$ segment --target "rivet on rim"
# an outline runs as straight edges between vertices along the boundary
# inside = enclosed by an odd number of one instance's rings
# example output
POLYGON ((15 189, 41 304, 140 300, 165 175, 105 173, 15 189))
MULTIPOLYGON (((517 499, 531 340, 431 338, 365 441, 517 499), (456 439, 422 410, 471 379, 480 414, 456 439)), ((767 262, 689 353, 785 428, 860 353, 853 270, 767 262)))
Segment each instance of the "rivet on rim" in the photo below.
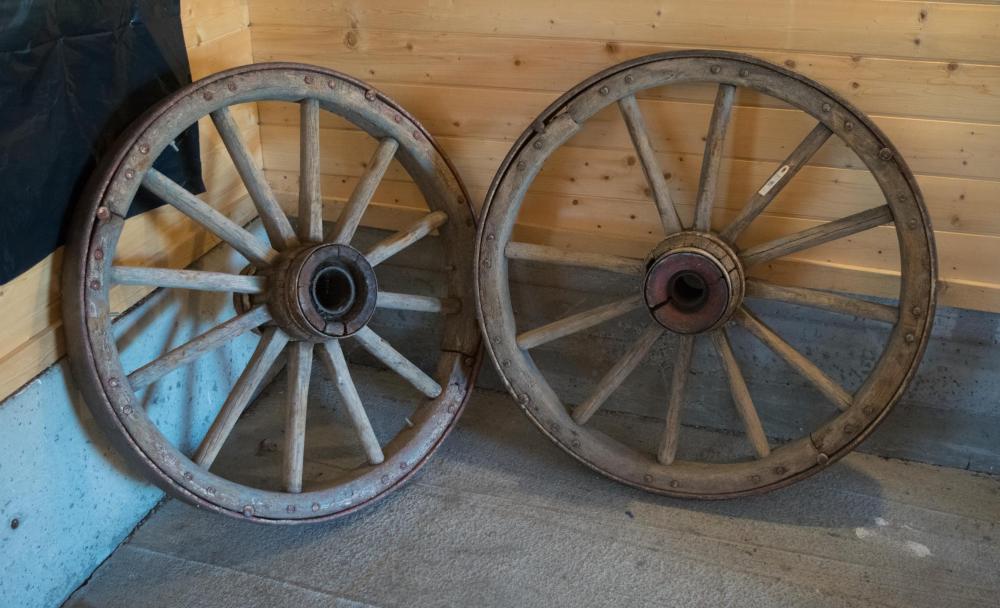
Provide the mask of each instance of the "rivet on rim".
POLYGON ((670 481, 669 486, 672 488, 677 488, 680 486, 680 482, 675 479, 670 481))
POLYGON ((130 180, 134 178, 135 176, 135 171, 132 169, 127 169, 124 174, 125 178, 130 180))
POLYGON ((907 333, 904 338, 907 343, 913 343, 915 340, 915 335, 912 333, 907 333))
POLYGON ((193 480, 193 475, 192 473, 188 471, 183 474, 184 478, 189 481, 193 480))
POLYGON ((377 95, 374 89, 368 89, 365 93, 365 99, 369 101, 373 101, 375 100, 377 95))
POLYGON ((243 509, 243 515, 247 517, 251 517, 254 513, 254 508, 250 505, 246 505, 243 509))
POLYGON ((634 81, 634 77, 630 74, 628 75, 626 75, 624 79, 626 83, 631 83, 634 81))
POLYGON ((717 65, 713 65, 712 67, 711 65, 710 72, 713 74, 717 74, 721 72, 721 67, 717 65))
POLYGON ((878 157, 884 161, 888 161, 892 159, 893 155, 892 151, 889 148, 885 147, 879 150, 878 157))
POLYGON ((314 81, 313 76, 307 74, 304 78, 304 82, 307 84, 312 84, 314 81))
POLYGON ((233 80, 230 80, 227 84, 227 89, 230 91, 236 91, 238 87, 237 83, 233 80))
POLYGON ((327 84, 330 89, 335 89, 337 86, 337 81, 333 79, 330 79, 327 84))
POLYGON ((296 510, 296 506, 291 504, 290 504, 286 506, 286 512, 290 513, 294 513, 296 510))
POLYGON ((110 210, 105 206, 100 206, 96 211, 96 216, 99 220, 104 221, 110 218, 110 210))
POLYGON ((916 218, 910 218, 907 222, 907 226, 912 229, 917 227, 918 223, 916 218))
POLYGON ((844 129, 847 131, 852 131, 854 127, 854 123, 851 121, 845 121, 844 125, 844 129))
POLYGON ((522 160, 517 162, 516 167, 519 170, 523 170, 527 167, 527 163, 522 160))
POLYGON ((104 252, 102 248, 97 248, 94 252, 93 256, 95 260, 103 260, 104 256, 104 252))
POLYGON ((541 139, 537 139, 532 144, 533 148, 537 150, 542 148, 543 146, 543 142, 541 139))
POLYGON ((138 146, 139 153, 144 154, 148 154, 150 149, 148 144, 144 143, 143 143, 138 146))
POLYGON ((398 124, 402 122, 402 118, 399 114, 395 114, 393 117, 393 121, 398 124))
POLYGON ((600 87, 599 92, 601 95, 608 95, 610 91, 609 87, 605 86, 601 86, 603 87, 600 87))
POLYGON ((320 509, 320 504, 318 503, 313 503, 311 506, 311 510, 314 512, 318 512, 320 509))
POLYGON ((526 393, 522 393, 517 397, 517 401, 522 404, 526 404, 530 402, 530 397, 526 393))
POLYGON ((829 458, 827 454, 820 452, 822 453, 818 453, 816 459, 818 464, 822 465, 826 464, 829 460, 829 458))
POLYGON ((90 282, 89 286, 94 290, 99 290, 101 286, 100 282, 99 281, 95 279, 90 282))
POLYGON ((653 476, 649 474, 645 474, 647 475, 644 475, 643 480, 647 483, 652 483, 653 481, 653 476))
POLYGON ((748 77, 750 73, 748 69, 744 68, 740 70, 739 75, 744 78, 748 77))
POLYGON ((205 91, 203 94, 203 98, 207 101, 208 101, 212 100, 214 96, 212 92, 210 91, 205 91))
POLYGON ((385 485, 389 484, 390 482, 390 477, 387 475, 383 475, 381 478, 381 483, 385 485))
POLYGON ((786 467, 780 465, 775 467, 774 466, 773 473, 780 476, 787 473, 787 471, 786 467))
POLYGON ((133 412, 133 408, 131 406, 127 405, 123 406, 121 411, 123 415, 127 416, 131 416, 133 412))
POLYGON ((922 312, 922 310, 920 306, 916 306, 912 307, 911 312, 914 316, 921 316, 922 312))
POLYGON ((113 388, 118 387, 120 384, 119 380, 115 377, 113 377, 108 380, 109 387, 110 386, 113 388))
POLYGON ((829 103, 823 103, 821 107, 823 112, 830 112, 833 106, 829 103))

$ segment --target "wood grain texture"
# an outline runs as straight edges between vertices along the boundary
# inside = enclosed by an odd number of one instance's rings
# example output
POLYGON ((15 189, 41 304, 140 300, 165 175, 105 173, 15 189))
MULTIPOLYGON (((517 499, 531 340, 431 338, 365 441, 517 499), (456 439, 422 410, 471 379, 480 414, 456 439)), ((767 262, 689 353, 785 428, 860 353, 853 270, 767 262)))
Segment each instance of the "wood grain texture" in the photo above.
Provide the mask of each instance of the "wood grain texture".
MULTIPOLYGON (((1000 282, 985 260, 1000 255, 1000 57, 997 3, 819 2, 806 5, 769 2, 749 15, 733 2, 630 3, 613 9, 595 1, 537 8, 518 1, 500 6, 481 0, 445 8, 430 2, 334 2, 260 0, 252 5, 255 58, 309 60, 358 73, 401 101, 433 131, 464 175, 475 200, 481 200, 501 158, 526 125, 559 94, 586 77, 615 63, 651 53, 692 48, 716 48, 745 52, 815 78, 867 112, 891 138, 915 173, 936 227, 944 303, 995 311, 1000 282)), ((656 194, 642 173, 645 166, 616 107, 603 110, 545 165, 523 206, 518 240, 534 244, 573 243, 572 250, 642 258, 658 237, 660 220, 649 202, 656 194)), ((825 142, 787 183, 737 245, 746 248, 883 204, 882 194, 854 154, 835 138, 825 142)), ((723 226, 785 162, 815 125, 815 120, 781 102, 753 92, 738 91, 725 144, 712 225, 723 226)), ((691 222, 715 87, 684 85, 639 93, 637 101, 650 132, 650 145, 683 221, 691 222)), ((815 286, 833 282, 857 293, 893 293, 898 257, 894 238, 888 230, 875 230, 819 247, 758 271, 779 274, 784 284, 815 286), (835 278, 820 280, 818 268, 834 268, 835 278)), ((261 106, 267 168, 273 176, 295 172, 284 159, 282 129, 295 123, 277 104, 261 106)), ((373 203, 409 207, 406 180, 390 173, 373 203)), ((324 169, 331 180, 355 178, 358 169, 331 161, 324 169)), ((344 129, 335 118, 321 123, 331 131, 344 129)))
POLYGON ((1000 47, 983 43, 998 36, 996 21, 1000 8, 992 5, 888 0, 821 0, 804 4, 779 0, 760 0, 749 10, 729 0, 683 0, 666 4, 657 0, 639 0, 610 6, 602 0, 582 0, 545 6, 529 0, 510 0, 499 4, 490 0, 470 0, 443 6, 434 0, 343 0, 329 3, 309 0, 255 0, 250 4, 253 24, 336 26, 431 32, 460 32, 487 36, 502 32, 507 35, 647 42, 669 41, 695 48, 712 39, 719 45, 774 49, 810 49, 824 52, 915 58, 962 58, 982 62, 1000 62, 1000 47))

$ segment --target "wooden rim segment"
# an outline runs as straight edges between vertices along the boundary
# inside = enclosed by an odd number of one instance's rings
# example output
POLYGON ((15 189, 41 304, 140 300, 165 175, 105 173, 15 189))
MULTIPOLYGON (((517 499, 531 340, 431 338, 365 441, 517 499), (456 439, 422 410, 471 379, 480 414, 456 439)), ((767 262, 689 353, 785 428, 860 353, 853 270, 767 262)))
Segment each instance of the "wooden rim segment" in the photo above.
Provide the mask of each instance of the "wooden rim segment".
MULTIPOLYGON (((687 51, 647 56, 617 65, 584 81, 548 107, 514 144, 489 188, 476 245, 476 296, 486 345, 513 396, 544 433, 578 460, 613 479, 650 491, 682 497, 723 498, 762 492, 797 481, 829 465, 863 440, 892 407, 912 377, 929 338, 935 303, 936 257, 928 216, 915 180, 896 149, 865 115, 824 87, 796 73, 746 55, 714 51, 687 51), (624 293, 618 301, 520 332, 511 303, 508 264, 513 259, 587 268, 634 276, 637 285, 670 286, 672 277, 643 275, 660 260, 664 272, 697 273, 712 266, 700 258, 718 263, 740 283, 724 292, 730 299, 721 324, 651 320, 623 357, 601 379, 590 397, 572 409, 562 402, 534 362, 529 349, 608 321, 643 306, 643 294, 624 293), (524 198, 545 161, 594 115, 612 104, 617 104, 644 173, 664 231, 664 243, 645 260, 517 242, 511 239, 524 198), (886 204, 797 233, 738 249, 734 242, 828 139, 835 135, 856 153, 882 189, 886 204), (735 92, 745 87, 780 99, 817 120, 813 129, 725 226, 711 226, 712 211, 735 92), (900 292, 897 306, 888 306, 841 294, 773 284, 754 276, 754 269, 782 257, 889 223, 895 227, 900 253, 900 292), (884 350, 863 384, 851 395, 742 305, 743 296, 808 306, 891 324, 884 350), (691 225, 683 225, 655 154, 636 95, 648 88, 703 82, 717 87, 691 225), (782 445, 770 442, 729 341, 729 332, 746 330, 816 388, 837 414, 819 427, 782 445), (675 458, 678 442, 684 442, 680 419, 693 344, 703 339, 721 363, 725 382, 755 458, 723 463, 684 461, 675 458), (678 327, 694 329, 680 332, 658 449, 647 454, 586 424, 664 335, 678 327), (729 269, 730 260, 697 243, 706 234, 734 248, 737 268, 729 269), (671 249, 673 240, 687 242, 688 249, 671 249)), ((696 276, 674 295, 694 309, 701 305, 699 288, 713 278, 696 276)), ((670 294, 662 294, 658 301, 671 302, 670 294)))
POLYGON ((424 463, 455 423, 473 387, 480 358, 479 331, 472 302, 473 272, 467 253, 474 243, 475 218, 466 191, 454 169, 426 130, 408 113, 368 85, 334 71, 301 64, 274 63, 245 66, 210 76, 165 99, 134 124, 92 178, 77 211, 64 269, 64 314, 71 366, 89 407, 120 451, 170 494, 203 508, 260 522, 293 523, 324 520, 351 512, 396 488, 424 463), (117 284, 237 293, 237 316, 128 374, 124 368, 110 328, 109 289, 117 284), (196 452, 186 455, 170 443, 136 402, 136 391, 233 338, 254 330, 260 342, 196 452), (114 252, 129 209, 140 186, 170 204, 233 247, 248 260, 255 272, 240 274, 116 265, 114 252), (260 239, 151 167, 162 150, 181 132, 205 116, 210 116, 257 210, 267 236, 260 239), (280 355, 285 355, 288 382, 281 492, 244 486, 211 472, 211 463, 280 355), (262 101, 288 101, 300 105, 301 169, 297 230, 292 227, 242 139, 229 110, 234 104, 262 101), (315 357, 331 375, 368 462, 325 487, 303 487, 302 470, 309 379, 315 357), (323 235, 320 179, 319 112, 332 112, 370 134, 380 144, 330 234, 323 235), (352 339, 425 396, 402 430, 383 446, 375 436, 339 341, 352 339), (362 252, 349 245, 375 190, 392 159, 398 160, 420 189, 431 211, 422 219, 362 252), (436 230, 442 241, 447 275, 443 297, 377 291, 372 268, 436 230), (373 307, 443 315, 443 327, 436 371, 432 376, 412 363, 367 325, 373 307))

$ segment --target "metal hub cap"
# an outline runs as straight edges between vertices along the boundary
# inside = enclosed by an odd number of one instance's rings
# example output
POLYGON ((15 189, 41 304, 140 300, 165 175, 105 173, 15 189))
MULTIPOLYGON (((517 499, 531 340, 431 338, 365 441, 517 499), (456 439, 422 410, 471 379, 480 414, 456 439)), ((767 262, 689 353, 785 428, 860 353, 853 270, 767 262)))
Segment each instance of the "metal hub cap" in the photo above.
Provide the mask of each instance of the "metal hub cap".
POLYGON ((305 340, 318 341, 344 337, 354 334, 368 323, 375 310, 378 290, 376 277, 372 266, 359 251, 347 245, 337 244, 320 244, 301 249, 277 264, 272 279, 276 285, 270 302, 275 319, 285 332, 305 340))
POLYGON ((674 234, 661 242, 649 257, 642 286, 645 305, 655 321, 667 329, 682 334, 697 334, 712 330, 724 323, 738 307, 743 295, 743 271, 734 253, 725 243, 707 233, 683 232, 674 234))

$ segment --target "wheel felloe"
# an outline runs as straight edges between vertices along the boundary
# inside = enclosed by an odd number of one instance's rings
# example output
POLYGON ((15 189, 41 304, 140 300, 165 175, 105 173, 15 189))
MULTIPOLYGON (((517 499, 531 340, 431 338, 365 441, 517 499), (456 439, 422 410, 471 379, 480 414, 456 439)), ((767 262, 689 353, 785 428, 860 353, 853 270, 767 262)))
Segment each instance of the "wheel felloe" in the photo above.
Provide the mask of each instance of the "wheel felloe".
POLYGON ((79 386, 100 424, 127 458, 172 496, 215 512, 260 522, 311 522, 340 516, 366 505, 399 486, 426 461, 453 426, 474 384, 480 340, 471 300, 472 271, 467 254, 473 243, 475 223, 468 197, 456 173, 428 133, 401 108, 382 96, 367 97, 372 87, 333 71, 302 64, 248 65, 200 80, 157 105, 135 124, 91 179, 64 267, 64 314, 68 347, 79 386), (236 315, 132 371, 126 372, 112 326, 108 291, 118 285, 135 285, 155 289, 182 289, 231 294, 236 315), (114 256, 129 208, 141 186, 240 253, 250 264, 240 273, 120 265, 114 256), (216 412, 195 412, 211 425, 197 449, 179 448, 138 403, 146 386, 239 338, 257 340, 257 347, 216 412), (255 232, 209 204, 213 196, 197 197, 151 167, 159 154, 183 130, 198 122, 218 132, 264 229, 255 232), (299 104, 300 145, 298 221, 294 228, 245 141, 230 107, 260 101, 299 104), (280 479, 240 484, 211 466, 252 401, 279 373, 287 383, 280 479), (344 452, 364 456, 366 463, 332 480, 303 479, 310 382, 316 358, 332 380, 356 444, 344 452), (319 131, 321 111, 332 112, 358 127, 378 143, 375 161, 369 162, 329 238, 324 237, 319 131), (415 389, 416 409, 393 437, 376 434, 367 409, 367 387, 357 385, 340 341, 347 339, 356 344, 415 389), (362 251, 352 246, 352 238, 391 162, 396 162, 413 178, 430 212, 362 251), (409 314, 440 314, 441 345, 433 378, 372 329, 369 322, 381 307, 409 314), (382 291, 373 268, 434 232, 441 241, 441 285, 434 285, 435 295, 382 291))
MULTIPOLYGON (((713 51, 687 51, 642 57, 611 68, 588 79, 551 105, 515 143, 488 190, 477 245, 477 301, 486 342, 505 382, 531 419, 565 451, 600 473, 646 490, 684 497, 725 498, 762 492, 795 482, 836 461, 868 435, 906 388, 927 341, 934 307, 936 264, 932 234, 917 184, 903 162, 886 138, 868 118, 826 88, 790 71, 746 55, 713 51), (665 237, 644 258, 604 252, 620 248, 629 238, 644 239, 647 231, 621 235, 602 252, 595 234, 564 248, 512 240, 524 200, 548 159, 592 118, 616 104, 644 174, 665 237), (885 203, 826 221, 794 219, 806 228, 759 243, 761 232, 747 230, 833 135, 854 152, 885 194, 885 203), (771 96, 811 116, 816 124, 743 202, 719 190, 727 132, 740 86, 771 96), (884 350, 852 392, 827 375, 811 358, 823 354, 819 345, 801 353, 756 315, 743 298, 766 301, 777 310, 788 304, 886 325, 884 350), (669 156, 649 134, 643 112, 663 96, 642 94, 647 88, 702 84, 716 87, 691 222, 685 220, 660 161, 669 156), (520 328, 510 292, 509 264, 522 261, 632 276, 639 291, 617 295, 611 301, 532 328, 520 328), (640 308, 648 310, 648 323, 621 339, 625 350, 576 405, 563 402, 532 355, 534 349, 622 317, 640 308), (888 225, 894 230, 899 249, 898 302, 891 305, 837 292, 840 269, 831 267, 828 280, 818 254, 803 262, 801 252, 888 225), (814 406, 828 419, 813 429, 786 423, 783 435, 767 433, 774 419, 760 415, 770 404, 756 401, 730 335, 738 333, 756 341, 820 394, 814 406), (638 447, 633 433, 607 434, 594 417, 662 341, 674 341, 667 367, 659 375, 670 382, 662 414, 663 420, 658 448, 638 447), (692 461, 680 457, 694 429, 682 426, 690 376, 722 385, 741 428, 722 427, 716 441, 738 441, 724 461, 692 461), (713 357, 715 374, 694 369, 703 356, 713 357), (819 284, 792 287, 798 274, 819 284), (694 356, 696 342, 706 349, 694 356)), ((754 381, 775 369, 754 370, 754 381)), ((797 215, 787 207, 774 215, 797 215)))

